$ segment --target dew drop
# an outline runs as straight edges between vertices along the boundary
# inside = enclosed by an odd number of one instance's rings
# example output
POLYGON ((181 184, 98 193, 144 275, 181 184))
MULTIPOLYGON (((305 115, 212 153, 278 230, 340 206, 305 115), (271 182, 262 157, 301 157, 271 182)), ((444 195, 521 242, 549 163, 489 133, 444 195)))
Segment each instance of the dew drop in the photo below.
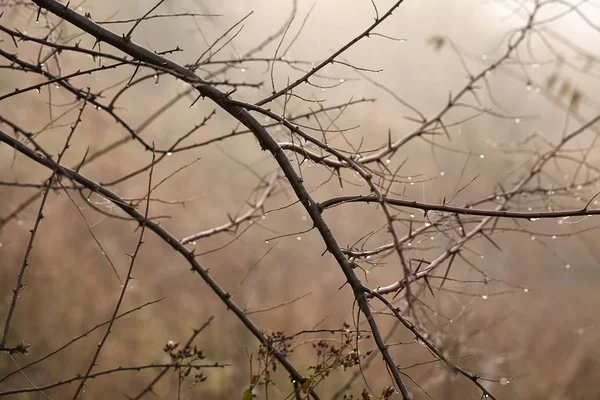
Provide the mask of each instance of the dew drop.
POLYGON ((570 264, 566 264, 565 267, 566 269, 570 269, 571 267, 571 265, 570 264))
POLYGON ((368 255, 366 258, 368 261, 371 257, 371 255, 368 255))
POLYGON ((391 162, 391 160, 390 159, 386 159, 385 163, 386 161, 386 164, 390 164, 391 162))
POLYGON ((531 85, 527 85, 526 88, 527 91, 531 91, 532 90, 532 86, 531 85))
POLYGON ((484 255, 480 255, 480 258, 483 259, 484 259, 484 255))
POLYGON ((241 68, 241 72, 246 72, 246 69, 245 68, 241 68))
POLYGON ((168 156, 170 156, 174 153, 170 152, 167 152, 166 155, 168 156))
POLYGON ((412 214, 411 213, 410 218, 415 218, 415 216, 416 215, 412 214))
POLYGON ((536 240, 536 238, 533 234, 530 238, 532 239, 530 240, 536 240))
POLYGON ((524 288, 523 290, 526 294, 527 292, 528 294, 529 290, 528 288, 524 288))
POLYGON ((341 83, 345 82, 345 78, 344 80, 343 78, 338 81, 341 83))
POLYGON ((445 172, 443 171, 441 171, 440 174, 440 176, 445 176, 445 172))
POLYGON ((554 235, 553 234, 552 239, 556 239, 557 237, 558 236, 554 235))
POLYGON ((399 41, 400 43, 404 43, 407 42, 407 39, 400 39, 399 41))
POLYGON ((529 220, 532 222, 538 221, 540 219, 538 218, 530 218, 529 220))
POLYGON ((507 385, 511 382, 510 381, 508 378, 504 377, 503 376, 500 380, 500 384, 503 385, 507 385))
POLYGON ((301 235, 300 237, 299 235, 296 239, 298 240, 296 241, 301 241, 302 239, 301 235))
POLYGON ((307 219, 307 216, 303 216, 300 218, 304 221, 308 220, 307 219))
POLYGON ((269 244, 269 240, 265 240, 265 242, 264 240, 265 244, 269 244))
POLYGON ((191 242, 192 246, 196 246, 197 242, 195 241, 193 241, 191 242))
POLYGON ((479 158, 482 159, 486 158, 485 157, 485 155, 484 154, 480 154, 479 158))
POLYGON ((480 297, 484 300, 488 299, 488 295, 485 295, 485 294, 480 297))
POLYGON ((520 118, 516 118, 515 120, 515 124, 516 122, 517 124, 521 122, 521 119, 520 118))
POLYGON ((37 93, 41 93, 41 92, 40 88, 36 88, 35 90, 37 93))

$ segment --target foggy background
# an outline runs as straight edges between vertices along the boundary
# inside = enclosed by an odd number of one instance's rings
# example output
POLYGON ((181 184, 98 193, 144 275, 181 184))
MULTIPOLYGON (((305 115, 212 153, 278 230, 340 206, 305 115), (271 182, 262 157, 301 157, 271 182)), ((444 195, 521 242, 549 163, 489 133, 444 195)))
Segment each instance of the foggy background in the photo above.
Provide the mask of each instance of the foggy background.
MULTIPOLYGON (((523 227, 494 235, 501 250, 480 238, 465 251, 477 267, 508 284, 481 284, 458 287, 471 294, 445 293, 429 299, 445 329, 454 335, 443 346, 448 349, 460 348, 460 366, 504 382, 488 384, 498 398, 590 399, 600 395, 600 387, 593 379, 600 374, 598 269, 597 222, 592 217, 519 223, 523 227)), ((373 36, 355 45, 340 58, 355 66, 381 72, 363 72, 338 64, 326 67, 314 81, 327 89, 301 85, 294 93, 327 106, 364 98, 377 100, 351 106, 337 120, 347 139, 370 150, 410 133, 417 125, 409 119, 417 116, 363 76, 382 85, 430 118, 469 80, 454 44, 473 75, 506 51, 506 33, 525 24, 517 3, 500 1, 405 1, 376 32, 401 40, 373 36), (437 51, 430 38, 438 36, 450 39, 437 51)), ((576 113, 589 120, 598 113, 599 68, 595 63, 581 74, 566 66, 539 40, 534 39, 517 52, 523 64, 500 67, 488 77, 490 87, 478 93, 486 106, 511 118, 483 115, 450 128, 451 138, 436 136, 437 149, 418 139, 401 148, 390 161, 391 170, 404 163, 400 175, 416 183, 403 185, 404 195, 415 200, 439 204, 474 179, 452 202, 458 205, 495 193, 497 182, 513 186, 536 154, 581 124, 554 100, 563 81, 584 94, 576 113), (551 74, 558 74, 556 88, 547 87, 551 74)), ((352 294, 332 256, 321 256, 325 248, 306 213, 284 182, 266 206, 267 215, 223 250, 200 256, 199 260, 242 307, 256 311, 301 297, 299 301, 251 317, 263 329, 291 332, 316 328, 333 328, 353 320, 352 294)), ((197 340, 210 360, 232 364, 223 370, 207 370, 208 380, 192 390, 187 398, 239 398, 249 383, 249 354, 257 350, 257 342, 173 250, 148 233, 122 310, 166 296, 164 300, 118 321, 98 363, 103 367, 167 361, 162 348, 167 340, 182 341, 213 314, 216 318, 197 340)), ((27 289, 19 300, 10 336, 32 342, 31 354, 15 360, 23 365, 109 317, 121 288, 70 199, 59 192, 51 193, 26 276, 27 289)), ((155 168, 156 182, 193 160, 199 160, 167 181, 154 193, 159 198, 190 200, 184 205, 151 204, 151 215, 170 215, 160 223, 179 238, 225 223, 239 210, 264 175, 278 168, 250 134, 174 155, 155 168)), ((132 40, 155 51, 183 48, 168 57, 183 64, 192 62, 215 40, 250 11, 240 33, 214 59, 236 59, 284 25, 293 7, 291 1, 165 1, 161 13, 196 12, 222 14, 218 17, 160 19, 141 22, 132 40)), ((370 1, 299 0, 297 13, 281 48, 287 48, 310 9, 314 8, 285 59, 318 63, 373 23, 374 11, 370 1)), ((7 308, 37 208, 34 204, 0 230, 0 292, 3 298, 0 314, 7 308)), ((0 390, 52 382, 84 370, 101 331, 64 352, 0 384, 0 390)), ((186 96, 144 131, 143 138, 163 149, 216 108, 211 102, 186 96)), ((163 75, 156 84, 152 79, 127 92, 117 103, 119 115, 135 128, 186 86, 163 75)), ((327 210, 324 215, 341 246, 347 246, 386 223, 380 210, 373 205, 351 204, 327 210)), ((92 228, 123 275, 138 237, 133 223, 111 219, 84 207, 92 228)), ((128 134, 107 115, 90 108, 63 164, 75 165, 89 147, 94 151, 128 134)), ((99 182, 110 182, 150 162, 151 154, 132 142, 82 169, 83 174, 99 182)), ((464 379, 440 368, 414 368, 410 376, 439 399, 478 398, 476 388, 464 379)), ((35 130, 44 128, 49 119, 47 94, 29 93, 0 102, 0 114, 35 130)), ((358 178, 346 170, 343 193, 336 177, 325 183, 330 172, 306 162, 302 176, 318 201, 343 194, 369 193, 358 178)), ((155 375, 151 371, 89 380, 85 398, 107 398, 136 392, 155 375)), ((239 88, 231 97, 253 103, 271 94, 270 68, 264 61, 237 66, 226 74, 231 81, 263 82, 262 89, 239 88)), ((148 1, 88 1, 80 7, 96 21, 139 17, 155 4, 148 1)), ((600 49, 597 31, 582 22, 581 16, 573 12, 548 26, 596 57, 600 49)), ((0 180, 43 181, 49 173, 4 146, 0 146, 0 180)), ((401 279, 402 269, 393 254, 360 278, 372 288, 401 279)), ((192 143, 227 134, 238 125, 219 109, 215 117, 193 137, 192 143)), ((543 182, 558 186, 571 182, 578 164, 566 162, 549 166, 543 182)), ((131 66, 77 79, 97 89, 128 78, 131 66)), ((0 205, 3 217, 34 191, 0 186, 0 205)), ((0 75, 2 93, 37 82, 41 78, 3 69, 0 75)), ((428 357, 428 352, 417 344, 393 348, 396 361, 408 365, 428 357)), ((146 191, 147 173, 112 189, 123 197, 142 197, 146 191)), ((583 207, 599 188, 595 186, 580 194, 553 199, 555 209, 583 207)), ((3 24, 36 33, 31 12, 17 9, 8 14, 3 24)), ((415 259, 441 253, 448 242, 442 237, 434 237, 409 254, 415 259)), ((278 90, 303 74, 279 62, 272 71, 278 90)), ((370 385, 378 389, 390 382, 379 358, 365 374, 370 385)), ((224 234, 197 242, 197 254, 216 249, 231 242, 234 236, 224 234)), ((42 135, 41 143, 58 152, 67 131, 58 127, 42 135)), ((325 399, 332 395, 350 374, 336 373, 318 389, 325 399)), ((558 40, 551 44, 567 61, 582 68, 587 62, 558 40)), ((93 60, 65 54, 64 69, 92 68, 93 60)), ((293 100, 286 107, 286 113, 295 115, 319 108, 318 104, 293 100)), ((156 388, 159 398, 171 398, 177 379, 170 375, 156 388)), ((291 359, 302 369, 314 361, 309 349, 302 348, 291 359)), ((589 20, 600 21, 597 2, 587 2, 580 8, 589 20)), ((572 145, 574 158, 593 143, 593 132, 572 145)), ((15 369, 15 362, 0 356, 0 377, 15 369)), ((464 262, 452 271, 465 280, 474 273, 464 262)), ((385 231, 369 240, 370 248, 390 242, 385 231)), ((401 328, 391 342, 409 342, 415 338, 401 328)), ((255 56, 273 58, 278 39, 255 56)), ((531 204, 524 197, 521 208, 547 209, 548 204, 531 204)), ((587 164, 598 166, 599 150, 591 150, 587 164)), ((459 120, 472 113, 452 110, 449 120, 459 120)), ((376 1, 380 16, 394 2, 376 1)), ((116 32, 125 33, 131 25, 105 25, 116 32)), ((289 141, 283 129, 269 130, 280 140, 289 141)), ((344 148, 342 135, 332 135, 330 143, 344 148)), ((95 40, 83 34, 80 45, 91 48, 95 40)), ((91 196, 97 207, 111 210, 104 200, 91 196)), ((53 103, 72 98, 56 90, 53 103)), ((284 105, 281 98, 269 106, 280 113, 284 105)), ((360 377, 352 391, 357 396, 364 386, 360 377)), ((34 45, 23 44, 21 50, 36 55, 34 45)), ((70 395, 73 385, 50 393, 70 395)), ((565 10, 562 5, 536 18, 565 10)), ((18 398, 43 398, 40 392, 18 398)), ((416 399, 428 398, 414 387, 416 399)), ((279 371, 283 389, 287 376, 279 371)), ((205 74, 220 67, 207 66, 205 74)), ((72 35, 77 29, 64 27, 72 35)))

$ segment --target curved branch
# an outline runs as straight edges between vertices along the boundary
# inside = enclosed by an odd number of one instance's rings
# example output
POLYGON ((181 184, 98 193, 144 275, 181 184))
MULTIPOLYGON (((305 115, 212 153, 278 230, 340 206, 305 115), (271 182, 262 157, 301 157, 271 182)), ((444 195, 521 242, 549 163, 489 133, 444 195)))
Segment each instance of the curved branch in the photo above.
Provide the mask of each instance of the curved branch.
MULTIPOLYGON (((315 226, 319 231, 328 251, 333 255, 351 287, 360 309, 367 319, 379 350, 382 354, 398 388, 405 400, 412 399, 382 338, 377 325, 371 312, 367 297, 362 288, 362 284, 322 216, 318 205, 312 198, 284 151, 266 129, 245 109, 229 102, 229 96, 211 85, 190 70, 134 43, 128 37, 121 37, 98 25, 84 16, 66 7, 55 0, 32 0, 41 7, 62 18, 102 41, 112 45, 120 50, 141 61, 158 66, 196 88, 201 96, 208 97, 241 123, 251 130, 264 150, 269 150, 281 168, 298 198, 309 214, 315 226)), ((162 233, 164 240, 187 258, 197 271, 226 304, 230 302, 237 307, 230 299, 230 295, 223 291, 210 276, 196 261, 193 254, 179 243, 173 243, 174 238, 157 225, 153 231, 162 233)), ((278 358, 290 373, 296 372, 294 379, 304 381, 304 379, 280 352, 278 358)), ((122 205, 124 210, 141 221, 139 212, 128 205, 122 205)), ((255 336, 266 339, 254 324, 247 324, 248 329, 256 329, 255 336)), ((238 317, 244 321, 251 322, 239 307, 238 317)), ((87 183, 96 186, 96 190, 104 189, 88 180, 87 183)), ((276 351, 269 345, 269 350, 276 351)), ((156 225, 147 224, 149 228, 156 225)), ((403 1, 397 3, 396 8, 403 1)), ((315 397, 315 392, 310 392, 315 397)))

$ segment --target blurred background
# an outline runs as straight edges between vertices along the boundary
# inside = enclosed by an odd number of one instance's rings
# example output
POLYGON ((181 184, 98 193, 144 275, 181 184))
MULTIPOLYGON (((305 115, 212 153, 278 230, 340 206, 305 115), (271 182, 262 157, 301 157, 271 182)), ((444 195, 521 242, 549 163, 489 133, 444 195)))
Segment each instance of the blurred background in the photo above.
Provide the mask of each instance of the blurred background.
MULTIPOLYGON (((566 219, 531 221, 501 220, 490 235, 471 241, 456 260, 443 290, 432 292, 421 286, 422 323, 449 359, 486 380, 483 384, 499 398, 540 399, 600 399, 599 296, 597 217, 574 217, 566 219)), ((530 169, 536 159, 598 114, 600 2, 556 2, 541 9, 534 21, 541 22, 501 66, 490 71, 445 119, 449 132, 407 142, 385 162, 391 171, 399 169, 395 193, 417 201, 463 205, 491 196, 480 208, 495 208, 494 194, 512 188, 530 169)), ((418 128, 416 109, 427 118, 435 117, 470 80, 502 57, 527 20, 532 1, 406 1, 371 36, 360 41, 305 85, 298 86, 289 102, 282 97, 267 106, 290 118, 331 106, 333 111, 297 121, 320 139, 322 126, 342 131, 327 134, 328 144, 340 148, 378 149, 418 128)), ((63 381, 85 370, 105 330, 99 329, 55 355, 21 373, 18 369, 110 318, 122 288, 105 255, 109 256, 122 279, 140 234, 116 207, 95 194, 86 199, 71 190, 50 192, 11 326, 9 343, 30 342, 29 355, 0 355, 0 391, 63 381)), ((183 49, 166 56, 188 65, 204 56, 198 73, 216 81, 242 82, 231 97, 253 104, 298 78, 371 25, 376 15, 372 1, 358 0, 238 1, 166 0, 154 14, 203 13, 211 16, 159 18, 141 22, 131 39, 155 52, 183 49), (286 27, 294 14, 288 31, 254 52, 265 39, 286 27), (276 52, 289 62, 269 63, 276 52)), ((236 230, 192 241, 200 262, 262 329, 293 334, 304 330, 339 329, 345 321, 353 326, 356 312, 351 291, 307 215, 284 180, 280 180, 252 222, 245 221, 236 230)), ((195 341, 210 362, 228 363, 226 368, 204 370, 207 380, 185 390, 187 398, 241 398, 257 368, 257 341, 178 254, 148 231, 120 311, 161 299, 117 321, 97 363, 97 369, 170 362, 163 349, 168 340, 182 343, 211 316, 215 317, 195 341)), ((167 156, 154 168, 154 183, 166 179, 154 192, 149 213, 178 239, 227 223, 261 198, 261 181, 279 170, 271 157, 248 132, 167 156)), ((114 103, 115 113, 147 141, 162 149, 211 116, 184 144, 199 143, 244 130, 228 115, 209 101, 184 93, 187 87, 173 78, 140 70, 135 78, 151 77, 123 92, 114 103), (154 119, 148 119, 175 97, 179 100, 154 119)), ((20 206, 40 190, 8 183, 42 183, 50 173, 3 144, 0 148, 0 320, 4 322, 39 205, 39 197, 26 207, 20 206)), ((599 190, 600 152, 596 146, 597 124, 569 143, 528 187, 551 189, 523 194, 511 200, 510 209, 542 211, 583 208, 599 190)), ((15 124, 37 134, 38 141, 53 155, 61 150, 80 106, 64 88, 53 85, 0 101, 0 124, 6 132, 15 124)), ((377 315, 396 361, 407 368, 407 382, 416 399, 478 399, 482 394, 472 383, 433 360, 429 351, 385 314, 377 315)), ((153 154, 132 140, 83 166, 80 173, 106 185, 124 199, 140 199, 147 193, 148 171, 121 182, 123 177, 149 164, 153 154)), ((355 203, 335 207, 323 213, 341 247, 363 245, 366 250, 391 242, 382 211, 374 204, 355 203)), ((68 167, 130 134, 110 114, 88 105, 63 161, 68 167)), ((369 190, 354 172, 342 171, 342 180, 329 170, 289 153, 316 201, 347 194, 369 194, 369 190)), ((83 397, 98 399, 135 396, 158 373, 154 369, 110 374, 89 380, 83 397)), ((156 3, 144 1, 89 0, 76 8, 98 22, 141 17, 156 3)), ((69 83, 104 95, 98 101, 106 105, 125 87, 135 68, 126 66, 71 79, 69 83)), ((2 26, 41 38, 49 31, 45 23, 35 23, 37 9, 27 2, 3 1, 2 26)), ((360 279, 371 288, 392 284, 404 275, 394 252, 363 261, 360 279)), ((441 230, 416 236, 405 256, 414 260, 436 258, 459 236, 441 230)), ((294 336, 291 359, 305 375, 318 360, 312 347, 319 339, 339 340, 340 334, 307 334, 294 336)), ((44 81, 42 76, 4 67, 0 72, 1 94, 44 81)), ((64 22, 51 40, 92 48, 95 39, 64 22)), ((334 371, 316 390, 324 399, 334 396, 358 368, 334 371)), ((93 57, 65 52, 60 55, 61 75, 99 65, 93 57)), ((363 372, 369 387, 378 392, 391 383, 379 356, 363 372)), ((40 45, 22 41, 17 48, 4 31, 0 49, 35 63, 40 45)), ((170 371, 148 397, 177 398, 178 377, 170 371)), ((428 222, 419 210, 401 209, 400 236, 428 222)), ((44 391, 18 394, 12 398, 33 399, 72 396, 76 383, 44 391)), ((285 398, 292 391, 286 373, 278 367, 268 398, 285 398)), ((360 376, 344 393, 359 396, 367 384, 360 376)), ((269 131, 282 143, 291 140, 286 130, 274 124, 269 131)), ((127 33, 132 23, 104 24, 118 34, 127 33)), ((380 17, 394 2, 374 0, 380 17)), ((361 351, 377 349, 369 338, 361 343, 361 351)), ((465 216, 465 229, 479 221, 465 216)), ((120 54, 102 42, 101 51, 120 54)), ((264 124, 275 122, 258 114, 264 124)))

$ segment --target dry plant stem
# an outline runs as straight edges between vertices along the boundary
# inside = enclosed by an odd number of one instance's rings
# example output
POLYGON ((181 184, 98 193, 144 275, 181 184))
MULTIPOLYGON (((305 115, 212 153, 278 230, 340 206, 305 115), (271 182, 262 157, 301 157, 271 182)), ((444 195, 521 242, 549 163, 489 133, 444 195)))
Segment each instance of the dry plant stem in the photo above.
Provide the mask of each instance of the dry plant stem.
MULTIPOLYGON (((140 392, 137 396, 130 399, 135 400, 139 400, 147 394, 153 391, 154 386, 160 381, 173 366, 174 365, 168 365, 140 392)), ((184 348, 190 347, 195 339, 202 331, 208 327, 214 318, 212 315, 200 328, 194 329, 193 333, 183 347, 184 348)))
MULTIPOLYGON (((174 368, 178 366, 177 362, 170 364, 152 364, 146 365, 124 366, 113 368, 92 373, 87 377, 90 379, 103 376, 110 375, 121 372, 138 372, 144 370, 149 370, 163 368, 174 368)), ((40 386, 8 390, 0 393, 0 397, 3 398, 10 395, 15 395, 25 393, 29 393, 38 392, 55 388, 75 382, 80 381, 84 378, 79 375, 56 382, 40 386)), ((196 364, 194 365, 200 368, 224 368, 230 366, 228 364, 213 363, 215 364, 196 364)))
POLYGON ((469 379, 482 390, 484 398, 489 398, 496 400, 496 397, 489 392, 480 382, 478 377, 450 362, 431 342, 427 337, 422 334, 414 324, 401 315, 400 310, 392 305, 383 295, 364 287, 365 292, 381 301, 394 315, 403 325, 415 335, 417 339, 423 343, 437 358, 443 361, 453 370, 453 372, 461 374, 469 379))
MULTIPOLYGON (((97 52, 76 46, 66 46, 29 36, 20 32, 14 31, 0 25, 0 30, 14 37, 47 45, 59 50, 66 50, 80 52, 94 56, 114 59, 123 62, 127 62, 127 60, 105 53, 97 52)), ((172 98, 156 111, 134 130, 138 135, 155 121, 165 112, 173 106, 180 100, 191 94, 194 91, 194 87, 190 87, 172 98)), ((78 168, 72 167, 78 170, 83 166, 87 165, 104 155, 121 146, 131 141, 136 139, 136 135, 129 135, 110 144, 90 154, 78 168)), ((42 193, 41 189, 39 192, 34 194, 21 204, 8 215, 0 219, 0 230, 8 222, 17 216, 36 200, 42 193)), ((283 33, 289 23, 288 21, 276 32, 267 38, 242 56, 241 60, 252 60, 252 55, 263 49, 267 45, 283 33)), ((229 68, 229 65, 240 62, 239 60, 233 60, 229 62, 224 62, 226 66, 209 74, 208 79, 223 73, 229 68)), ((112 100, 107 109, 101 108, 101 110, 111 113, 114 107, 114 99, 112 100)), ((294 0, 291 15, 288 20, 292 20, 296 12, 296 0, 294 0)), ((204 144, 209 144, 220 139, 206 141, 204 144)), ((375 101, 372 99, 364 99, 356 102, 367 101, 375 101)), ((261 61, 271 61, 271 59, 261 59, 261 61)), ((56 83, 62 84, 62 79, 56 83)), ((145 19, 153 18, 151 15, 145 19)), ((15 125, 14 129, 19 129, 15 125)), ((44 186, 43 182, 40 186, 44 186)), ((185 148, 179 150, 185 150, 185 148)))
MULTIPOLYGON (((12 318, 15 310, 17 301, 23 285, 23 280, 28 263, 29 256, 33 247, 33 243, 40 224, 43 217, 43 210, 50 190, 46 189, 43 193, 38 213, 33 227, 30 231, 30 236, 29 240, 17 280, 15 288, 13 290, 13 294, 6 319, 4 326, 3 335, 0 344, 0 351, 6 351, 11 353, 17 351, 17 347, 11 348, 5 346, 8 339, 12 318)), ((48 180, 47 186, 49 187, 55 176, 55 170, 48 180)))
MULTIPOLYGON (((16 350, 10 349, 6 349, 5 345, 8 339, 11 321, 15 310, 17 301, 23 284, 23 280, 29 257, 32 250, 34 240, 42 219, 44 218, 43 211, 53 182, 58 173, 57 167, 53 167, 51 176, 47 179, 46 188, 42 193, 42 198, 34 225, 30 232, 30 237, 17 280, 16 286, 13 291, 13 295, 5 323, 2 339, 0 341, 0 350, 5 350, 13 353, 16 350)), ((88 102, 84 102, 79 111, 76 121, 71 128, 68 135, 62 150, 58 155, 57 166, 69 147, 70 141, 81 121, 82 114, 88 102)), ((49 155, 45 153, 47 157, 49 155)))
MULTIPOLYGON (((498 210, 487 210, 436 204, 385 197, 384 195, 384 202, 387 204, 416 209, 420 209, 426 213, 429 211, 435 211, 466 215, 484 216, 506 218, 529 219, 551 219, 565 217, 579 216, 600 215, 600 209, 590 209, 586 206, 580 209, 545 212, 529 212, 498 210)), ((343 203, 364 202, 368 203, 381 201, 376 195, 368 195, 364 196, 343 196, 329 199, 319 204, 324 210, 343 203)))
POLYGON ((184 245, 199 239, 217 234, 218 233, 223 232, 238 226, 246 220, 251 220, 255 215, 263 206, 266 200, 277 186, 275 184, 279 174, 274 174, 267 182, 267 187, 263 192, 261 196, 253 207, 241 216, 231 219, 229 223, 224 224, 205 231, 199 232, 182 239, 180 242, 184 245))
MULTIPOLYGON (((135 249, 132 255, 130 255, 131 258, 125 281, 123 282, 120 294, 109 323, 104 335, 102 339, 98 345, 86 372, 77 389, 74 394, 73 399, 75 400, 82 391, 88 378, 92 371, 103 347, 112 331, 112 327, 117 317, 129 283, 133 278, 132 274, 136 259, 142 246, 148 218, 150 201, 150 193, 152 189, 152 177, 154 169, 152 167, 149 173, 147 195, 145 211, 141 225, 140 235, 135 249)), ((155 157, 155 153, 153 153, 152 160, 154 163, 155 157)))
MULTIPOLYGON (((477 225, 463 237, 448 249, 431 262, 427 267, 412 275, 407 279, 399 281, 387 286, 380 287, 375 290, 378 294, 385 294, 395 292, 416 281, 425 277, 444 262, 447 258, 459 252, 463 245, 478 235, 487 224, 498 217, 487 216, 477 225)), ((543 167, 551 160, 555 157, 559 150, 563 147, 570 141, 589 129, 595 124, 600 121, 600 114, 571 133, 563 137, 559 143, 550 151, 543 155, 538 160, 530 170, 510 191, 503 194, 503 201, 495 208, 495 212, 503 210, 511 199, 529 182, 542 171, 543 167)), ((583 210, 588 210, 586 205, 583 210)))
MULTIPOLYGON (((19 367, 6 375, 0 379, 0 384, 11 376, 17 373, 22 372, 26 369, 47 359, 62 351, 76 342, 87 336, 94 331, 99 328, 109 323, 112 319, 109 319, 101 323, 88 330, 82 334, 72 339, 68 342, 62 346, 40 358, 25 365, 19 367)), ((148 306, 159 302, 165 299, 166 297, 165 297, 149 302, 135 308, 129 310, 118 315, 115 320, 122 318, 130 314, 148 306)))
MULTIPOLYGON (((57 168, 60 174, 76 182, 109 200, 140 224, 145 223, 146 227, 158 235, 161 239, 184 257, 191 266, 192 270, 198 273, 206 283, 221 300, 259 341, 271 351, 274 356, 290 374, 291 378, 303 383, 306 379, 296 369, 284 355, 272 346, 271 342, 266 338, 261 330, 245 315, 244 310, 233 301, 230 294, 224 291, 201 264, 197 261, 194 252, 189 250, 175 237, 157 223, 147 219, 135 208, 114 193, 75 171, 59 165, 54 161, 39 154, 0 129, 0 142, 4 142, 32 160, 51 169, 57 168)), ((310 393, 314 400, 318 400, 319 396, 311 389, 310 393)))
POLYGON ((475 84, 479 81, 485 78, 488 73, 496 69, 511 57, 512 53, 521 43, 527 37, 527 33, 531 30, 535 16, 542 4, 536 1, 534 10, 530 14, 526 25, 520 29, 520 35, 515 39, 513 43, 509 43, 506 51, 503 56, 497 60, 478 74, 472 77, 469 81, 457 94, 450 98, 447 105, 434 117, 426 121, 423 121, 421 125, 411 133, 400 139, 394 142, 390 142, 388 146, 380 151, 375 153, 358 159, 361 163, 366 164, 379 161, 384 157, 394 153, 401 147, 413 139, 421 136, 426 132, 427 128, 438 122, 444 130, 446 128, 441 119, 456 106, 461 98, 468 93, 474 93, 476 88, 475 84))
MULTIPOLYGON (((321 235, 330 253, 334 256, 352 289, 360 309, 367 319, 373 334, 374 339, 385 361, 397 387, 405 400, 412 399, 382 338, 378 327, 369 307, 367 296, 362 289, 362 284, 353 269, 324 220, 317 204, 312 198, 284 152, 275 140, 263 126, 243 108, 230 103, 227 95, 216 88, 208 84, 193 72, 146 49, 101 27, 90 20, 54 0, 32 0, 39 6, 64 19, 100 40, 110 44, 140 61, 159 66, 168 71, 173 75, 195 86, 202 96, 208 97, 254 133, 263 149, 268 149, 274 157, 290 183, 296 195, 307 211, 321 235)), ((228 295, 223 293, 224 297, 228 299, 228 295)), ((303 378, 298 375, 297 380, 303 378)))
POLYGON ((376 18, 374 23, 363 32, 350 41, 317 66, 300 78, 286 87, 255 104, 261 106, 272 101, 277 98, 287 93, 302 84, 308 82, 308 79, 329 64, 334 62, 337 57, 353 46, 362 39, 369 36, 369 35, 375 28, 392 15, 393 11, 399 7, 404 0, 399 0, 389 8, 387 12, 380 18, 376 18))

